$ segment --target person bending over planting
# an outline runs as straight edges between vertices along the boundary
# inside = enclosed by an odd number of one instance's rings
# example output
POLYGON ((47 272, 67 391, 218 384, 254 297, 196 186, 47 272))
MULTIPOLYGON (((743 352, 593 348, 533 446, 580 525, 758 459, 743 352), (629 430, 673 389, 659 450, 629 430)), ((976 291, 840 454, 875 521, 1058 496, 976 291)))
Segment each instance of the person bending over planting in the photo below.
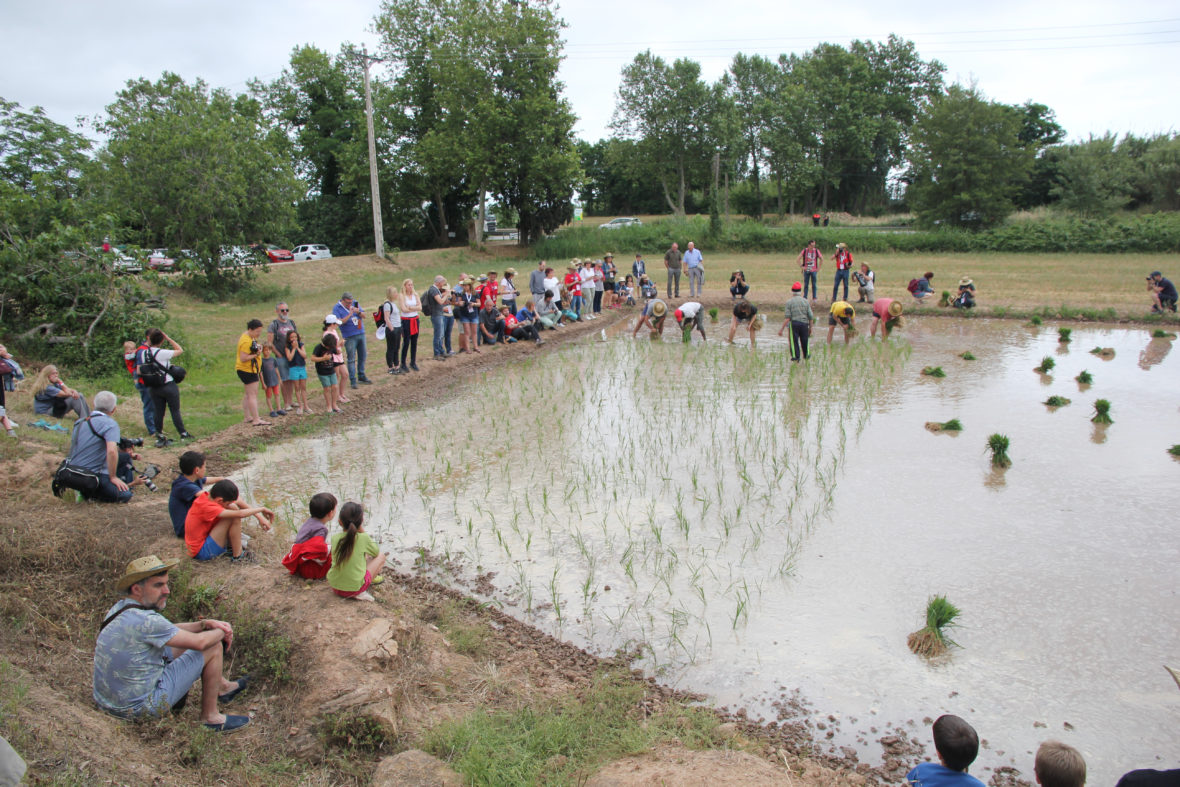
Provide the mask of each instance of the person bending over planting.
POLYGON ((756 346, 757 317, 758 307, 746 300, 741 300, 733 308, 731 325, 727 340, 727 342, 732 344, 739 324, 747 324, 752 348, 756 346))
POLYGON ((251 516, 257 516, 263 531, 270 531, 274 513, 264 507, 233 507, 239 496, 238 488, 232 481, 222 480, 213 485, 208 492, 202 492, 193 500, 185 521, 185 538, 189 556, 205 562, 229 552, 234 563, 251 556, 242 547, 242 520, 251 516))
POLYGON ((845 301, 835 301, 830 308, 828 318, 828 326, 827 343, 831 344, 835 328, 838 324, 843 327, 844 344, 848 344, 852 335, 855 331, 854 324, 855 312, 853 307, 845 301))
POLYGON ((688 343, 691 338, 691 334, 694 328, 699 331, 703 341, 707 340, 704 328, 704 309, 700 303, 691 301, 683 304, 674 312, 674 316, 681 330, 683 343, 688 343))
POLYGON ((983 782, 967 773, 968 768, 978 755, 979 741, 976 731, 965 721, 959 717, 947 714, 940 717, 934 722, 932 730, 935 746, 940 763, 927 762, 919 764, 906 775, 907 782, 914 787, 983 787, 983 782))
POLYGON ((650 330, 653 336, 662 336, 667 313, 667 305, 663 300, 656 298, 645 303, 633 333, 633 338, 645 324, 650 330))
POLYGON ((873 320, 870 331, 870 338, 875 336, 879 324, 881 325, 882 339, 886 339, 894 328, 900 327, 902 320, 903 306, 899 301, 889 298, 883 298, 875 301, 873 305, 873 320))

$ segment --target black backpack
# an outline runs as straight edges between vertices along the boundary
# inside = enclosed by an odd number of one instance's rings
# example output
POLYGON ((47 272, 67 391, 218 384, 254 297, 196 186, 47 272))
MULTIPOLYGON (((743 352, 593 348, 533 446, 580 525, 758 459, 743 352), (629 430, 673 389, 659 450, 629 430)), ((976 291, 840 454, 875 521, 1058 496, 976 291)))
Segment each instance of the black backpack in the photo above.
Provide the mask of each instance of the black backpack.
POLYGON ((433 316, 435 309, 438 305, 430 291, 435 289, 433 286, 421 294, 420 299, 421 306, 420 310, 423 315, 428 316, 433 316))
POLYGON ((152 349, 144 349, 141 362, 137 366, 137 374, 145 386, 151 388, 164 386, 167 381, 167 370, 157 359, 158 348, 154 353, 152 349))

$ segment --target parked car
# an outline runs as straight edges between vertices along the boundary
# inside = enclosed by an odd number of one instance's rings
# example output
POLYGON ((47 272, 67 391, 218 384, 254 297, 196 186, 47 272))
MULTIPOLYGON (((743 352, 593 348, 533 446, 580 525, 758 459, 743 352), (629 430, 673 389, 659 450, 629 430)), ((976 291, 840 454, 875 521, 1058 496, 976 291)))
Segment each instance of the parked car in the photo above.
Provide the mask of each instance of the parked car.
POLYGON ((614 219, 599 226, 600 229, 616 229, 629 226, 641 226, 642 222, 639 218, 631 217, 620 217, 614 219))
MULTIPOLYGON (((115 247, 111 247, 107 252, 100 247, 93 247, 93 253, 96 257, 108 260, 112 270, 116 273, 140 273, 143 269, 143 265, 138 259, 115 247)), ((66 252, 66 256, 77 256, 79 252, 66 252)))
POLYGON ((175 265, 175 259, 168 256, 168 249, 153 249, 149 255, 147 260, 147 264, 150 269, 158 271, 172 271, 175 265))
POLYGON ((267 259, 265 255, 248 246, 237 246, 227 247, 221 246, 220 267, 224 268, 233 267, 246 267, 263 264, 267 259))
POLYGON ((330 259, 332 255, 328 247, 321 244, 307 244, 296 247, 292 253, 294 261, 304 261, 311 260, 330 259))
POLYGON ((279 262, 288 262, 293 260, 293 253, 289 250, 283 249, 274 244, 256 244, 251 246, 252 249, 261 254, 265 254, 271 263, 279 262))

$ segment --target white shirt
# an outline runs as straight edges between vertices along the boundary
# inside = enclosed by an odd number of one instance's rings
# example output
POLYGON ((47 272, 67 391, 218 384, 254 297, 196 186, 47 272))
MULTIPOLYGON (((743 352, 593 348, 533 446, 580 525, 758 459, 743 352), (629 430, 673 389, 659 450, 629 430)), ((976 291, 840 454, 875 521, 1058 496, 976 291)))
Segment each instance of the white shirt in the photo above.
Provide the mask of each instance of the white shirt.
POLYGON ((546 291, 553 293, 555 304, 560 296, 560 283, 558 278, 554 277, 548 277, 544 279, 544 287, 546 291))
POLYGON ((685 321, 695 318, 703 306, 697 302, 686 302, 679 307, 685 321))

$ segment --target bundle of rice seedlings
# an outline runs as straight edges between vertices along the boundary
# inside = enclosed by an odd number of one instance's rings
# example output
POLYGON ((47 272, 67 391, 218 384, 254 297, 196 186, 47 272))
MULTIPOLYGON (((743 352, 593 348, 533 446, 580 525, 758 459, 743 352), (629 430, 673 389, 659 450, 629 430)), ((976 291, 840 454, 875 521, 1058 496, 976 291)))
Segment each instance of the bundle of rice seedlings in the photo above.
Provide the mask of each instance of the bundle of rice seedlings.
POLYGON ((1074 378, 1078 383, 1086 385, 1092 384, 1093 378, 1091 374, 1087 370, 1083 370, 1074 378))
POLYGON ((1072 329, 1068 328, 1058 328, 1059 342, 1063 343, 1067 343, 1071 341, 1071 337, 1072 329))
POLYGON ((913 653, 929 658, 946 652, 949 646, 958 646, 944 631, 957 625, 954 621, 961 614, 960 610, 947 600, 946 596, 936 595, 929 599, 926 610, 926 626, 908 635, 907 644, 913 653))
POLYGON ((1111 424, 1113 422, 1109 414, 1112 403, 1105 399, 1099 399, 1094 402, 1095 414, 1091 419, 1092 422, 1100 424, 1111 424))
POLYGON ((718 307, 712 307, 707 311, 710 317, 712 322, 718 322, 719 318, 719 311, 720 311, 718 307))
POLYGON ((1055 360, 1049 356, 1044 356, 1040 365, 1034 368, 1034 371, 1042 373, 1049 373, 1055 366, 1055 360))
POLYGON ((1109 360, 1115 357, 1115 350, 1112 348, 1104 348, 1099 346, 1092 349, 1090 353, 1098 356, 1105 360, 1109 360))
POLYGON ((1007 453, 1010 443, 1008 437, 998 433, 994 433, 988 437, 987 448, 992 452, 991 462, 993 466, 1004 468, 1009 467, 1012 463, 1007 453))
POLYGON ((946 376, 941 367, 931 367, 929 366, 924 368, 920 374, 937 378, 942 378, 946 376))
POLYGON ((1180 444, 1176 444, 1169 448, 1168 451, 1169 455, 1180 457, 1180 444))
POLYGON ((1043 404, 1047 406, 1055 408, 1069 405, 1072 401, 1069 399, 1064 397, 1053 395, 1048 398, 1043 404))
POLYGON ((959 357, 966 361, 976 360, 976 356, 974 356, 970 351, 966 351, 961 353, 959 357))
POLYGON ((952 295, 950 291, 943 291, 940 298, 938 305, 941 307, 949 307, 951 302, 952 295))
POLYGON ((962 427, 960 421, 957 419, 952 419, 941 424, 942 431, 961 431, 962 427))
POLYGON ((1153 331, 1152 338, 1174 339, 1176 338, 1176 334, 1166 331, 1162 329, 1157 329, 1153 331))
POLYGON ((1032 326, 1038 326, 1042 325, 1043 321, 1041 317, 1036 315, 1031 316, 1029 321, 1032 326))

